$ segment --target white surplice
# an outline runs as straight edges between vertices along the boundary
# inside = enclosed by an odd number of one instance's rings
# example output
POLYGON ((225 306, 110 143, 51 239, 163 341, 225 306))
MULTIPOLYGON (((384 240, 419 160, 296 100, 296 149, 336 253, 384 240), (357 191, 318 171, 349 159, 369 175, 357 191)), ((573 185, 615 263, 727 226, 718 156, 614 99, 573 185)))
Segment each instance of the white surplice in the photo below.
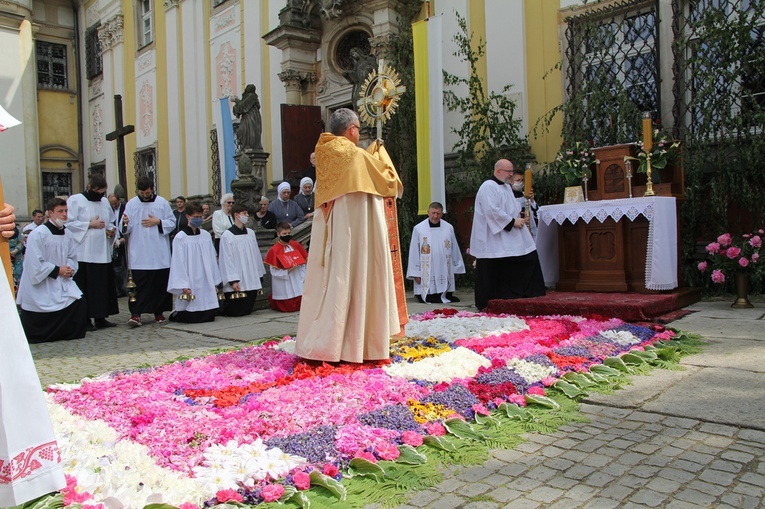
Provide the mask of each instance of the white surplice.
POLYGON ((246 234, 234 234, 230 229, 223 233, 220 241, 219 262, 219 267, 224 287, 224 292, 234 292, 229 282, 238 281, 240 290, 244 292, 262 289, 261 279, 265 274, 265 269, 256 236, 253 230, 246 228, 246 234))
MULTIPOLYGON (((16 506, 46 494, 60 490, 66 485, 59 451, 39 380, 29 347, 7 279, 3 275, 0 279, 0 353, 0 433, 0 507, 16 506)), ((40 232, 46 228, 39 228, 32 233, 40 232)), ((0 269, 4 274, 3 265, 0 260, 0 269)))
POLYGON ((427 294, 441 294, 442 302, 446 303, 450 302, 444 294, 455 291, 455 281, 454 274, 465 274, 465 267, 452 225, 441 219, 438 227, 431 227, 429 218, 414 226, 410 246, 407 273, 407 278, 414 280, 415 276, 421 279, 420 283, 414 282, 414 295, 420 295, 425 301, 427 294))
POLYGON ((49 276, 55 267, 69 266, 76 272, 78 268, 77 251, 77 245, 67 228, 64 235, 52 235, 49 224, 45 223, 31 232, 26 242, 26 252, 23 266, 23 270, 16 301, 19 306, 26 311, 46 313, 59 311, 70 305, 82 296, 82 292, 72 278, 57 277, 53 278, 49 276))
POLYGON ((484 182, 479 189, 475 199, 473 223, 470 244, 470 254, 477 258, 500 258, 520 256, 533 252, 536 248, 535 242, 528 228, 512 228, 508 231, 504 228, 514 219, 520 217, 521 208, 513 193, 511 185, 503 184, 493 178, 484 182))
POLYGON ((71 195, 67 201, 68 215, 66 226, 69 233, 77 244, 77 257, 79 262, 104 264, 102 263, 111 263, 111 251, 110 246, 114 239, 107 237, 107 230, 115 229, 112 221, 113 211, 107 199, 102 197, 100 201, 90 201, 82 193, 71 195), (90 221, 97 218, 105 222, 105 228, 101 229, 95 228, 90 228, 90 221))
POLYGON ((219 308, 216 287, 222 281, 211 236, 207 231, 199 229, 197 235, 187 235, 187 226, 174 237, 172 259, 167 291, 174 295, 174 306, 176 311, 186 311, 190 312, 201 311, 219 308), (177 297, 188 287, 194 296, 194 300, 181 300, 177 297))
POLYGON ((169 234, 174 229, 176 220, 169 203, 163 197, 157 196, 153 202, 143 202, 137 197, 132 198, 126 205, 124 214, 128 216, 129 220, 126 231, 128 238, 128 265, 130 269, 143 270, 153 270, 170 268, 170 245, 169 234), (162 221, 160 226, 145 227, 140 223, 144 219, 148 219, 151 214, 162 221))
MULTIPOLYGON (((291 270, 283 269, 271 265, 269 266, 272 277, 272 298, 275 300, 285 300, 294 298, 303 295, 306 271, 306 264, 304 263, 291 270)), ((295 249, 288 245, 283 247, 285 253, 291 252, 295 249)))

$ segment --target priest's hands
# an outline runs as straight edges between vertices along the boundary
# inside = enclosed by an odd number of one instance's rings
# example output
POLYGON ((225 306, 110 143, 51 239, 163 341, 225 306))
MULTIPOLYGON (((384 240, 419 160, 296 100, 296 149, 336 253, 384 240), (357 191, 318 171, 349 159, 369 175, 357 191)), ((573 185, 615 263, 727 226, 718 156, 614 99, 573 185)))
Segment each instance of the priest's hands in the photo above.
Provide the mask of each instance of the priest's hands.
POLYGON ((240 292, 240 286, 238 282, 235 282, 231 284, 232 289, 236 292, 240 292))
POLYGON ((123 214, 122 218, 123 226, 127 227, 126 226, 129 224, 129 217, 125 214, 123 214))
POLYGON ((74 271, 71 267, 65 266, 59 268, 59 276, 63 277, 64 278, 70 278, 74 275, 74 271))
POLYGON ((142 220, 141 222, 142 226, 146 227, 150 227, 159 225, 161 222, 161 220, 151 214, 149 214, 148 218, 142 220))
POLYGON ((413 278, 416 283, 419 284, 421 283, 421 278, 419 277, 415 277, 413 278))
POLYGON ((14 232, 15 223, 16 217, 14 213, 14 208, 12 205, 5 203, 3 208, 0 212, 0 230, 5 238, 9 238, 13 236, 14 232))
POLYGON ((102 220, 97 216, 91 220, 89 224, 89 228, 96 229, 101 229, 105 228, 105 221, 102 220))
POLYGON ((192 293, 190 288, 184 288, 182 291, 183 294, 187 295, 191 295, 191 293, 192 293))

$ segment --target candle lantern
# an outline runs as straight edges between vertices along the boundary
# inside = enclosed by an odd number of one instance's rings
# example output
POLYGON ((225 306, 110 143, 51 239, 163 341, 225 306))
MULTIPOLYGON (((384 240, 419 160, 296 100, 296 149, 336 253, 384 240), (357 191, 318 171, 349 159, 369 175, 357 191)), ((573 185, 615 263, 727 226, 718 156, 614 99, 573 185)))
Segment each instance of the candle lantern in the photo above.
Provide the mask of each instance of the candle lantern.
POLYGON ((653 144, 653 134, 651 112, 647 111, 643 115, 643 143, 646 156, 646 167, 647 165, 646 174, 647 179, 646 190, 643 196, 654 196, 655 194, 653 189, 651 159, 651 152, 653 144))
POLYGON ((528 198, 532 192, 532 163, 527 163, 525 168, 524 177, 524 196, 528 198))

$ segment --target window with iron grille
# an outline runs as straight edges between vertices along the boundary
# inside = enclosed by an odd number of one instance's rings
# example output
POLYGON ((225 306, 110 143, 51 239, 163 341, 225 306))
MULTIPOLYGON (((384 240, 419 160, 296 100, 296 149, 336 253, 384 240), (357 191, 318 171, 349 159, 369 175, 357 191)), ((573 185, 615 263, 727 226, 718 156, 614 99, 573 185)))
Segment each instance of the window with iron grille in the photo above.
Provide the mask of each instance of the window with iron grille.
POLYGON ((56 172, 42 171, 42 192, 43 204, 47 204, 48 201, 58 196, 70 196, 72 193, 72 172, 56 172))
POLYGON ((676 70, 676 89, 675 122, 696 137, 709 140, 740 136, 762 131, 762 116, 765 111, 765 3, 751 0, 695 0, 676 2, 675 36, 679 41, 675 48, 676 70))
POLYGON ((134 153, 135 176, 136 180, 141 177, 149 177, 154 184, 155 193, 159 194, 158 185, 156 157, 156 149, 153 147, 138 151, 134 153))
POLYGON ((88 176, 95 175, 100 175, 105 177, 106 171, 106 166, 104 161, 100 163, 96 163, 91 165, 88 171, 88 176))
POLYGON ((98 76, 102 75, 103 70, 102 59, 102 49, 98 34, 99 23, 88 28, 85 34, 85 47, 86 53, 85 57, 86 63, 86 77, 90 80, 98 76))
POLYGON ((577 139, 591 140, 596 145, 608 145, 636 139, 635 122, 643 111, 660 111, 660 105, 657 13, 655 1, 640 0, 613 4, 566 19, 565 44, 565 75, 568 100, 578 101, 581 106, 570 113, 566 123, 578 126, 577 139))
POLYGON ((46 88, 64 89, 68 89, 67 68, 67 46, 63 44, 58 44, 50 42, 37 40, 36 44, 37 74, 38 86, 46 88))
POLYGON ((149 45, 153 42, 153 7, 152 0, 139 0, 140 4, 139 39, 141 43, 141 47, 149 45))

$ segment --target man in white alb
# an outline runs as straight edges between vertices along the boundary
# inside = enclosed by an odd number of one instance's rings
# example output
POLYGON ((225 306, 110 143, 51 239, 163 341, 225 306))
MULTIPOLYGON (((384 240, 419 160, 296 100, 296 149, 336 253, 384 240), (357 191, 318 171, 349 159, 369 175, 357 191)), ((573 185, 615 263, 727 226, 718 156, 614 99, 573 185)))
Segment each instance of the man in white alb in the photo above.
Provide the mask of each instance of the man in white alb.
POLYGON ((102 175, 96 174, 89 177, 87 188, 84 192, 72 195, 67 201, 68 211, 67 229, 77 245, 77 260, 80 266, 73 279, 83 292, 88 306, 88 319, 94 319, 94 324, 89 321, 88 329, 93 331, 97 328, 114 327, 114 323, 108 321, 105 317, 118 313, 117 294, 112 263, 112 245, 117 229, 111 222, 113 212, 105 194, 107 186, 106 179, 102 175))
POLYGON ((262 288, 261 278, 266 274, 261 254, 254 231, 246 226, 251 225, 248 209, 245 205, 238 204, 233 207, 234 225, 223 233, 220 242, 219 265, 226 301, 220 313, 226 316, 244 316, 251 313, 259 290, 262 288))
POLYGON ((135 284, 135 301, 129 303, 131 317, 127 324, 132 327, 142 326, 141 315, 144 313, 154 313, 156 323, 166 323, 164 312, 172 309, 172 296, 166 291, 170 269, 170 244, 169 235, 175 225, 175 217, 167 200, 155 194, 153 181, 147 177, 139 177, 136 182, 137 195, 128 202, 122 217, 123 233, 127 236, 128 246, 128 268, 135 284))
POLYGON ((82 292, 74 280, 78 271, 77 244, 68 228, 63 227, 67 220, 67 204, 62 198, 54 198, 47 205, 50 215, 49 220, 31 232, 27 242, 27 253, 24 260, 24 266, 16 302, 20 308, 20 317, 29 343, 37 343, 81 338, 85 336, 87 321, 87 306, 82 292))
POLYGON ((455 274, 465 274, 465 267, 453 228, 449 223, 441 219, 443 214, 443 206, 437 202, 432 202, 428 209, 428 219, 421 222, 414 227, 410 245, 407 278, 414 280, 414 295, 419 302, 440 303, 459 302, 458 298, 451 295, 455 288, 455 274))
POLYGON ((545 295, 545 285, 535 243, 527 227, 529 216, 521 217, 521 208, 514 196, 511 185, 513 173, 513 163, 506 159, 501 159, 495 164, 493 176, 481 185, 476 196, 470 245, 470 253, 476 257, 475 303, 479 311, 487 307, 489 299, 508 299, 533 297, 545 295))

